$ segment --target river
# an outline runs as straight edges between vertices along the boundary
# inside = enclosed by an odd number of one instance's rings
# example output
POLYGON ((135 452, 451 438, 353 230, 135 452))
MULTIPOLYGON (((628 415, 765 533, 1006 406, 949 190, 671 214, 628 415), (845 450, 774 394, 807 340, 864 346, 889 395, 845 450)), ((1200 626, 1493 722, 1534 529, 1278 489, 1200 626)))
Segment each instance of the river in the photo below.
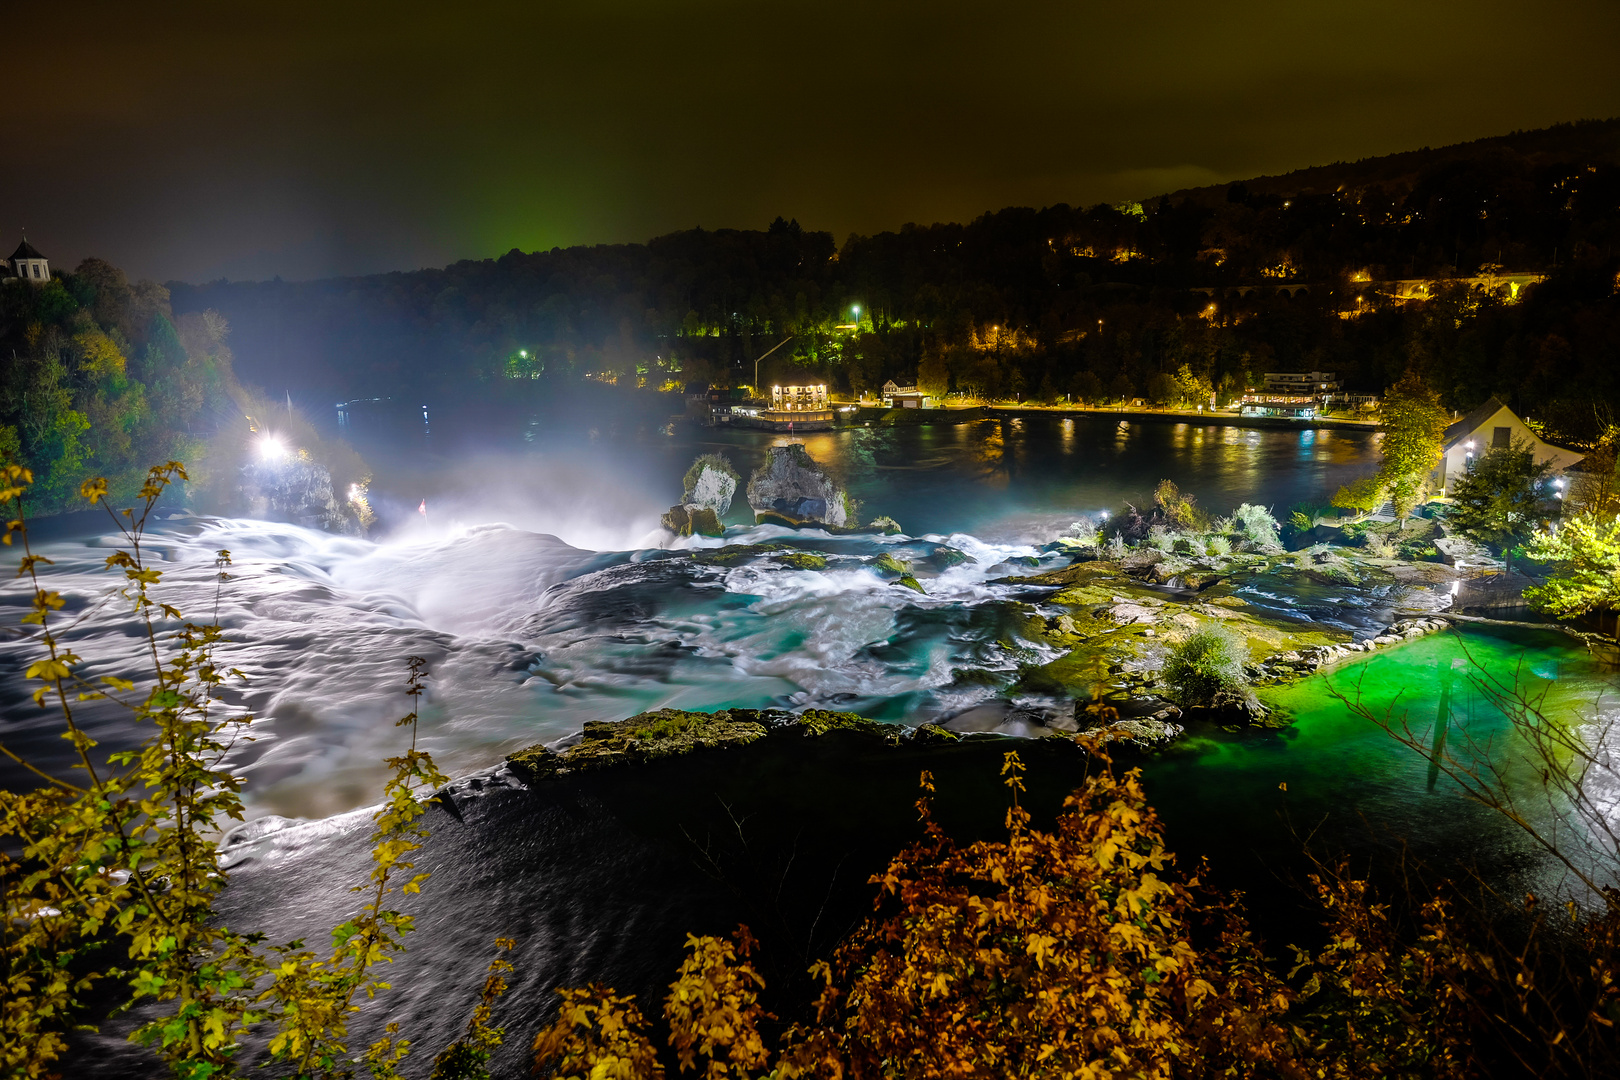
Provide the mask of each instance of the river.
MULTIPOLYGON (((645 425, 616 429, 612 416, 549 430, 535 441, 446 452, 410 445, 365 448, 380 468, 374 490, 388 530, 379 542, 336 537, 285 524, 180 516, 156 522, 147 544, 165 572, 169 601, 195 619, 215 608, 214 552, 232 552, 231 580, 218 591, 219 618, 234 642, 221 657, 248 675, 232 698, 258 718, 230 761, 246 775, 250 812, 319 818, 371 802, 394 740, 406 656, 425 656, 433 676, 421 731, 442 766, 455 774, 487 766, 516 748, 577 733, 582 724, 660 707, 837 707, 913 724, 969 709, 984 695, 950 690, 952 668, 981 665, 1004 631, 998 605, 1012 590, 990 584, 1081 515, 1149 498, 1153 485, 1167 476, 1219 513, 1247 500, 1283 508, 1319 497, 1371 460, 1367 434, 1070 421, 1005 421, 842 430, 803 436, 808 451, 847 481, 867 515, 897 518, 910 536, 947 540, 976 560, 941 576, 925 597, 892 588, 856 560, 908 539, 797 537, 777 527, 754 527, 739 494, 726 544, 783 538, 843 555, 822 572, 773 567, 703 567, 665 553, 722 543, 687 539, 674 544, 656 527, 696 453, 725 452, 745 475, 784 434, 645 425)), ((142 646, 102 564, 114 541, 90 519, 44 529, 38 542, 68 603, 62 615, 91 675, 137 676, 142 646)), ((1 690, 8 745, 54 765, 66 750, 16 674, 25 645, 12 640, 1 690)), ((84 720, 107 749, 127 744, 131 734, 118 711, 86 704, 84 720)), ((25 594, 9 585, 1 599, 15 612, 25 594)))
MULTIPOLYGON (((399 749, 406 656, 425 656, 431 676, 422 708, 421 743, 451 775, 475 774, 530 743, 567 740, 588 720, 613 720, 656 707, 829 707, 905 725, 1022 704, 953 680, 953 670, 1006 663, 1009 603, 1029 591, 997 580, 1063 564, 1039 548, 1077 517, 1143 498, 1165 477, 1217 514, 1247 500, 1276 508, 1317 501, 1374 461, 1369 434, 1058 420, 850 429, 802 436, 808 451, 845 480, 869 517, 885 513, 901 522, 905 535, 842 537, 751 525, 739 497, 724 543, 782 541, 828 553, 827 569, 704 565, 685 556, 722 540, 668 538, 655 525, 696 453, 725 452, 745 474, 784 436, 583 418, 504 441, 369 448, 385 530, 377 540, 336 537, 285 524, 176 515, 155 523, 146 548, 165 573, 165 598, 194 618, 217 614, 232 641, 220 658, 248 675, 230 698, 256 718, 226 762, 246 777, 247 814, 270 830, 269 848, 243 860, 243 912, 291 934, 344 907, 348 877, 362 873, 363 819, 347 814, 379 797, 383 758, 399 749), (887 584, 862 560, 882 550, 921 551, 942 541, 973 557, 928 581, 926 596, 887 584), (232 551, 231 580, 220 585, 211 565, 217 549, 232 551), (316 827, 289 826, 283 819, 327 819, 316 827)), ((1326 850, 1374 851, 1404 841, 1423 858, 1467 857, 1513 887, 1558 891, 1560 876, 1527 842, 1338 701, 1331 691, 1360 693, 1372 708, 1432 723, 1441 677, 1467 659, 1551 690, 1554 710, 1598 732, 1612 711, 1595 701, 1610 677, 1558 635, 1467 633, 1424 638, 1265 695, 1296 722, 1282 731, 1195 727, 1169 749, 1141 759, 1148 791, 1183 854, 1211 856, 1223 881, 1271 895, 1309 833, 1326 850)), ((649 801, 690 786, 684 774, 650 777, 563 814, 603 845, 525 885, 536 865, 457 840, 433 855, 455 882, 423 901, 447 937, 411 961, 420 1018, 478 974, 471 968, 433 981, 457 951, 511 929, 513 904, 563 905, 519 919, 541 938, 523 948, 535 982, 525 1015, 540 1018, 551 980, 597 978, 591 958, 651 987, 679 947, 678 933, 650 953, 620 943, 602 955, 597 916, 678 928, 721 902, 684 884, 679 904, 660 892, 680 874, 600 825, 627 798, 644 818, 649 801), (561 885, 606 850, 585 894, 561 885), (517 890, 482 916, 470 915, 476 903, 517 890), (533 929, 567 910, 569 926, 533 929)), ((36 538, 67 601, 60 624, 91 675, 138 675, 143 644, 103 565, 115 541, 91 521, 44 522, 36 538)), ((903 840, 910 781, 890 771, 860 781, 764 760, 776 797, 797 784, 870 811, 867 823, 844 821, 828 834, 903 840)), ((0 725, 6 745, 50 766, 65 764, 51 714, 33 707, 19 674, 31 644, 14 634, 0 644, 0 725)), ((1344 592, 1252 597, 1278 611, 1368 636, 1384 624, 1398 597, 1344 592)), ((1504 717, 1462 680, 1457 723, 1479 741, 1505 736, 1504 717)), ((81 716, 106 753, 139 737, 112 707, 87 702, 81 716)), ((1297 908, 1268 898, 1256 910, 1274 929, 1291 933, 1297 908)), ((491 810, 503 836, 558 812, 491 810)), ((550 852, 581 843, 554 821, 540 829, 550 852)), ((8 582, 0 602, 20 616, 24 592, 8 582)), ((1060 766, 1041 782, 1055 794, 1073 779, 1060 766)), ((1041 660, 1039 643, 1013 641, 1011 648, 1041 660)), ((982 798, 999 799, 985 761, 982 798)))

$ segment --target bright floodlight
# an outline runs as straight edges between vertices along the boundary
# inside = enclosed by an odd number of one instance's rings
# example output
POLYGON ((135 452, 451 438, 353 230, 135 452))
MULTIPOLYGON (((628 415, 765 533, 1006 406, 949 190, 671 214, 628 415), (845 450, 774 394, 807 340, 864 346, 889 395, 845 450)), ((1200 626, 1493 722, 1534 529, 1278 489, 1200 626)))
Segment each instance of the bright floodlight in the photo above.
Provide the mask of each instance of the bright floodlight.
POLYGON ((258 448, 261 459, 267 462, 277 462, 286 456, 286 449, 280 440, 274 436, 267 435, 260 439, 258 448))

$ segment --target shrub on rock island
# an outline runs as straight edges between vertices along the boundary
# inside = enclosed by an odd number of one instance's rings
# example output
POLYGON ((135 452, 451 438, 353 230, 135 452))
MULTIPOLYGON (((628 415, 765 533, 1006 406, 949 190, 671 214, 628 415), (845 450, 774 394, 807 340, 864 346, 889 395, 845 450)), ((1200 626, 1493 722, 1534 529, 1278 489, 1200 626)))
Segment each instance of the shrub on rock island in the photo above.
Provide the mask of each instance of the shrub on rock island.
POLYGON ((1182 492, 1173 481, 1166 479, 1159 482, 1154 493, 1154 501, 1163 514, 1165 521, 1174 528, 1182 530, 1201 531, 1208 528, 1210 524, 1209 515, 1195 505, 1195 497, 1182 492))
POLYGON ((1168 686, 1170 699, 1182 707, 1237 705, 1249 703, 1253 698, 1243 667, 1246 658, 1244 646, 1232 632, 1217 624, 1210 624, 1202 627, 1172 647, 1163 669, 1163 677, 1168 686))
POLYGON ((1104 528, 1109 537, 1128 543, 1140 543, 1148 539, 1150 532, 1155 525, 1162 526, 1166 523, 1163 510, 1155 505, 1142 509, 1128 501, 1110 516, 1104 528))
POLYGON ((1257 548, 1264 550, 1280 548, 1279 529, 1278 522, 1266 507, 1244 502, 1234 511, 1232 517, 1235 530, 1241 533, 1246 541, 1257 548))
POLYGON ((1396 557, 1397 551, 1395 543, 1386 534, 1368 531, 1362 537, 1362 545, 1370 557, 1387 559, 1396 557))
POLYGON ((1081 546, 1088 547, 1095 547, 1099 544, 1098 524, 1088 519, 1081 519, 1072 523, 1066 537, 1081 546))

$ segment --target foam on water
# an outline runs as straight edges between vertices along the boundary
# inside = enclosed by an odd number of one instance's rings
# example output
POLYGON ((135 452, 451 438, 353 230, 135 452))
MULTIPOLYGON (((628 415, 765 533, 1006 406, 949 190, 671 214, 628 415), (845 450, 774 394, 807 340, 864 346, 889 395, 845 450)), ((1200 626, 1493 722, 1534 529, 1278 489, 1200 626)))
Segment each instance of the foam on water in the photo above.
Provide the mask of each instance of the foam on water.
MULTIPOLYGON (((218 659, 248 675, 229 697, 257 719, 228 762, 246 776, 251 813, 322 816, 365 804, 379 788, 382 760, 397 749, 405 658, 426 657, 431 676, 422 711, 423 743, 451 773, 477 769, 528 743, 563 741, 589 720, 612 720, 654 707, 846 707, 913 722, 983 699, 983 688, 947 692, 954 666, 1002 666, 961 613, 1008 593, 988 581, 1009 572, 1007 559, 1038 554, 1028 545, 986 543, 971 536, 838 536, 766 525, 732 530, 725 538, 690 538, 629 551, 591 551, 505 524, 456 527, 435 535, 381 544, 258 521, 193 518, 162 522, 145 547, 164 572, 163 599, 197 620, 217 614, 230 639, 218 659), (799 570, 769 560, 736 567, 702 566, 681 554, 736 544, 784 543, 829 553, 826 571, 799 570), (924 579, 927 596, 890 583, 868 564, 883 550, 919 558, 945 542, 973 559, 924 579), (212 561, 220 548, 233 553, 229 581, 218 583, 212 561)), ((144 637, 103 563, 115 540, 93 536, 47 544, 53 585, 67 596, 65 634, 91 663, 86 674, 138 677, 144 668, 144 637)), ((52 712, 33 707, 19 673, 31 643, 18 636, 0 646, 8 661, 0 686, 7 745, 62 765, 52 712)), ((110 703, 87 703, 83 720, 107 750, 127 747, 140 736, 110 703)), ((0 601, 16 610, 26 595, 9 585, 0 601)))

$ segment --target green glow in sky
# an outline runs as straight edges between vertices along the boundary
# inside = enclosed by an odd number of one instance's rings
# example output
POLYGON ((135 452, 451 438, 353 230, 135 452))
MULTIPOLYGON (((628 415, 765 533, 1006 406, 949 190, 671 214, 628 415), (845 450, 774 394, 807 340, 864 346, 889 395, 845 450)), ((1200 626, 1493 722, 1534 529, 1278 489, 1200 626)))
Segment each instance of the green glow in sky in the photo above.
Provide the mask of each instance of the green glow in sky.
POLYGON ((0 171, 0 237, 28 232, 60 264, 94 253, 156 277, 304 277, 434 265, 521 248, 636 240, 687 227, 762 227, 779 213, 839 236, 937 220, 962 220, 1004 205, 1087 204, 1620 112, 1620 7, 1611 0, 1332 5, 1291 2, 1108 4, 1048 1, 1016 5, 889 3, 681 3, 141 5, 9 5, 4 15, 8 82, 40 91, 0 95, 8 167, 0 171))

